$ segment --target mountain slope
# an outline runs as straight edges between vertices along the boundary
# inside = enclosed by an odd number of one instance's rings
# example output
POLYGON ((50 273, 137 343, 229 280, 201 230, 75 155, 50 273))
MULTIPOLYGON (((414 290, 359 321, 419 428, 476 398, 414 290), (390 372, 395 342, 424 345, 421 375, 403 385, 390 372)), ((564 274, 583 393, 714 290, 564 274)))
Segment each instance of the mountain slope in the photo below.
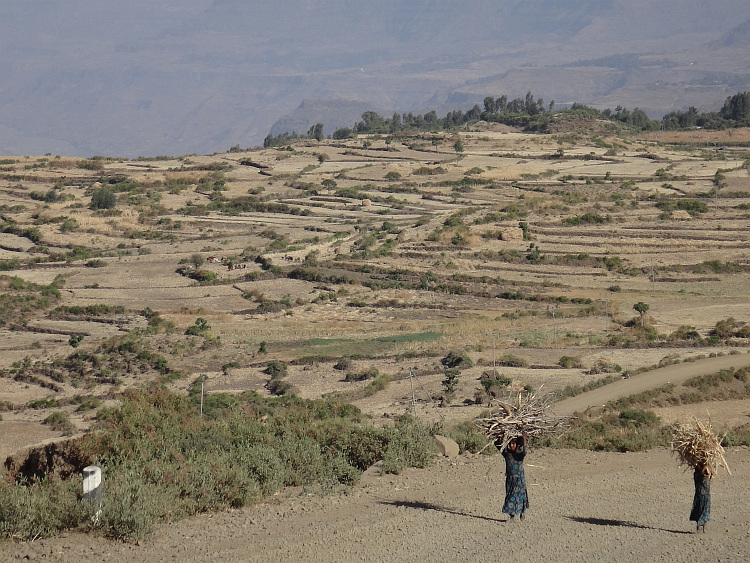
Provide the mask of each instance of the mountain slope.
POLYGON ((722 0, 708 4, 692 0, 568 0, 554 3, 538 0, 479 1, 468 4, 434 0, 386 0, 376 3, 352 3, 341 0, 288 0, 260 5, 242 0, 206 0, 116 3, 111 1, 71 0, 63 4, 32 0, 6 6, 0 24, 0 133, 0 146, 8 153, 55 152, 72 147, 71 155, 114 154, 125 156, 214 152, 236 144, 247 146, 260 143, 279 117, 293 111, 304 99, 350 99, 392 111, 418 111, 462 97, 469 103, 488 94, 522 95, 529 90, 546 100, 577 100, 600 104, 617 99, 657 111, 673 110, 670 99, 696 106, 737 91, 747 84, 745 58, 737 53, 747 39, 746 28, 728 29, 750 18, 750 5, 741 0, 722 0), (612 76, 624 70, 614 66, 567 73, 569 63, 625 53, 659 57, 684 65, 688 78, 676 74, 665 77, 670 86, 659 99, 645 99, 659 74, 627 73, 618 80, 631 94, 618 96, 612 76), (711 77, 707 88, 705 72, 718 67, 726 74, 711 77), (688 55, 703 62, 690 67, 688 55))

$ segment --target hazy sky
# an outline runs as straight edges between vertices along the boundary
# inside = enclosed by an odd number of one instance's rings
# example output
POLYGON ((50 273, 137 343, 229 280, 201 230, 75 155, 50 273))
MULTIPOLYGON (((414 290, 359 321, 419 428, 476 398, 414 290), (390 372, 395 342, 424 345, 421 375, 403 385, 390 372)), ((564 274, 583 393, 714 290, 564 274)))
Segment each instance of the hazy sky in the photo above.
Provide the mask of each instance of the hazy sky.
POLYGON ((237 143, 247 146, 260 142, 276 119, 299 105, 306 98, 350 98, 397 110, 422 109, 456 87, 526 65, 552 63, 623 52, 658 52, 688 48, 697 41, 709 40, 750 18, 750 3, 745 0, 554 0, 479 0, 471 3, 446 0, 280 0, 272 2, 237 0, 0 0, 0 154, 46 153, 135 155, 219 151, 237 143))

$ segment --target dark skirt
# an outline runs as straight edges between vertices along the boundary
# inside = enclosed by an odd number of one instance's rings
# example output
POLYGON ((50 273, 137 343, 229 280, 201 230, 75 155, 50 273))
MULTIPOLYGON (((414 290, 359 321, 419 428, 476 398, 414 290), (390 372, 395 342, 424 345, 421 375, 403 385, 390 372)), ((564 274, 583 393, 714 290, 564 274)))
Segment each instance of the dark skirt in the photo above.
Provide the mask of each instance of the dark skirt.
POLYGON ((506 464, 505 499, 502 512, 511 515, 523 514, 529 507, 529 503, 523 464, 523 460, 525 456, 525 452, 514 453, 509 450, 504 450, 503 454, 506 464))
POLYGON ((695 493, 692 508, 690 515, 690 520, 696 522, 698 526, 706 524, 710 519, 710 510, 711 506, 710 491, 710 479, 700 471, 697 468, 694 472, 695 493))

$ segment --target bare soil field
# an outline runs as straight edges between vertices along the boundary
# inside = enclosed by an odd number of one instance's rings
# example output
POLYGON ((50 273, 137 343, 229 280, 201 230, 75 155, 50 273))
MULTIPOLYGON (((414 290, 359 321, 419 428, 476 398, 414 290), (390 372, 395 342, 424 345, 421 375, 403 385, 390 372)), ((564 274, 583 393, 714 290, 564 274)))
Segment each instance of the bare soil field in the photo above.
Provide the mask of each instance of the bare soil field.
POLYGON ((76 533, 29 543, 2 545, 5 560, 96 561, 243 561, 264 562, 307 561, 486 561, 490 560, 612 562, 627 560, 690 561, 744 561, 750 545, 750 488, 743 485, 750 476, 750 451, 746 447, 731 449, 727 455, 732 477, 723 472, 712 481, 712 512, 706 533, 696 534, 688 519, 693 495, 692 474, 681 469, 665 449, 639 453, 608 453, 561 450, 532 450, 525 464, 531 507, 526 521, 511 523, 501 511, 504 492, 501 456, 463 456, 455 461, 444 458, 426 470, 409 470, 400 475, 366 476, 354 490, 344 496, 309 496, 300 490, 288 492, 259 507, 196 517, 161 527, 154 539, 138 545, 115 543, 76 533))
MULTIPOLYGON (((254 391, 269 396, 269 362, 283 362, 289 390, 306 399, 335 395, 351 402, 381 425, 410 410, 427 421, 451 425, 480 416, 495 395, 530 390, 552 392, 594 384, 607 375, 638 374, 558 404, 567 414, 648 388, 746 365, 750 333, 750 191, 748 129, 633 135, 591 123, 553 134, 530 134, 486 124, 455 132, 299 142, 292 146, 210 155, 131 160, 53 156, 0 159, 0 458, 33 444, 91 430, 100 407, 115 404, 126 389, 155 383, 183 394, 203 375, 206 393, 254 391), (444 358, 452 351, 466 356, 454 391, 446 389, 444 358), (494 372, 511 382, 489 395, 481 381, 494 372), (44 420, 62 412, 69 424, 54 431, 44 420)), ((604 535, 608 544, 638 537, 669 559, 676 543, 707 552, 716 547, 718 533, 701 539, 682 536, 682 499, 669 505, 669 519, 660 524, 661 503, 625 501, 608 515, 585 488, 574 489, 572 481, 540 481, 559 507, 511 531, 517 542, 497 538, 497 499, 475 480, 496 461, 479 458, 438 465, 434 485, 426 497, 377 493, 392 504, 377 504, 366 487, 340 500, 296 498, 284 509, 312 513, 356 501, 388 517, 372 531, 372 543, 389 529, 400 538, 419 536, 420 553, 462 554, 458 560, 510 552, 518 542, 534 560, 533 534, 562 532, 561 543, 587 560, 603 545, 584 538, 604 535), (442 527, 468 521, 464 534, 447 535, 442 527), (572 501, 581 511, 565 512, 572 501)), ((269 511, 282 510, 276 505, 215 517, 226 529, 204 536, 182 524, 166 532, 170 542, 191 547, 210 536, 216 547, 197 549, 196 558, 214 559, 214 551, 242 559, 232 518, 247 532, 282 536, 269 511), (177 540, 180 532, 195 538, 193 543, 177 540)), ((664 422, 709 411, 715 423, 732 429, 747 424, 748 399, 658 407, 664 422)), ((350 532, 341 529, 341 559, 398 560, 410 550, 399 544, 359 550, 350 532)), ((573 472, 575 455, 601 463, 601 471, 582 477, 587 486, 617 467, 618 456, 548 452, 539 455, 565 458, 555 476, 573 472)), ((634 473, 660 479, 675 468, 660 451, 632 456, 634 473)), ((101 544, 74 536, 97 553, 118 559, 138 547, 101 544)), ((299 560, 325 552, 313 534, 289 551, 299 560)), ((432 479, 430 471, 377 481, 395 489, 432 479)), ((678 470, 667 479, 670 489, 690 488, 678 470)), ((44 542, 53 558, 66 545, 65 538, 44 542)), ((725 557, 748 536, 737 536, 721 549, 725 557)))

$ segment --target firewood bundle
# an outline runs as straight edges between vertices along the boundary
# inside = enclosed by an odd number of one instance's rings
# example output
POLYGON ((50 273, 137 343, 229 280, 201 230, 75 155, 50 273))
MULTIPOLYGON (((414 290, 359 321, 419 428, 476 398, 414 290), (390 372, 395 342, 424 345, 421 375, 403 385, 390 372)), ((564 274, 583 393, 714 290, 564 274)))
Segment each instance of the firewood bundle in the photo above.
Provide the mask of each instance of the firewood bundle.
POLYGON ((705 424, 694 417, 690 422, 681 423, 674 425, 671 449, 679 457, 680 465, 686 465, 693 468, 701 468, 705 467, 705 471, 709 478, 713 477, 718 471, 718 467, 724 467, 731 476, 724 454, 725 451, 721 444, 722 439, 713 432, 710 419, 705 424))
POLYGON ((528 437, 535 437, 557 433, 561 430, 564 420, 552 413, 553 396, 549 394, 539 395, 532 393, 518 393, 512 400, 506 403, 500 403, 501 411, 487 418, 476 419, 475 424, 487 435, 489 440, 502 451, 513 438, 521 436, 525 430, 528 437))

